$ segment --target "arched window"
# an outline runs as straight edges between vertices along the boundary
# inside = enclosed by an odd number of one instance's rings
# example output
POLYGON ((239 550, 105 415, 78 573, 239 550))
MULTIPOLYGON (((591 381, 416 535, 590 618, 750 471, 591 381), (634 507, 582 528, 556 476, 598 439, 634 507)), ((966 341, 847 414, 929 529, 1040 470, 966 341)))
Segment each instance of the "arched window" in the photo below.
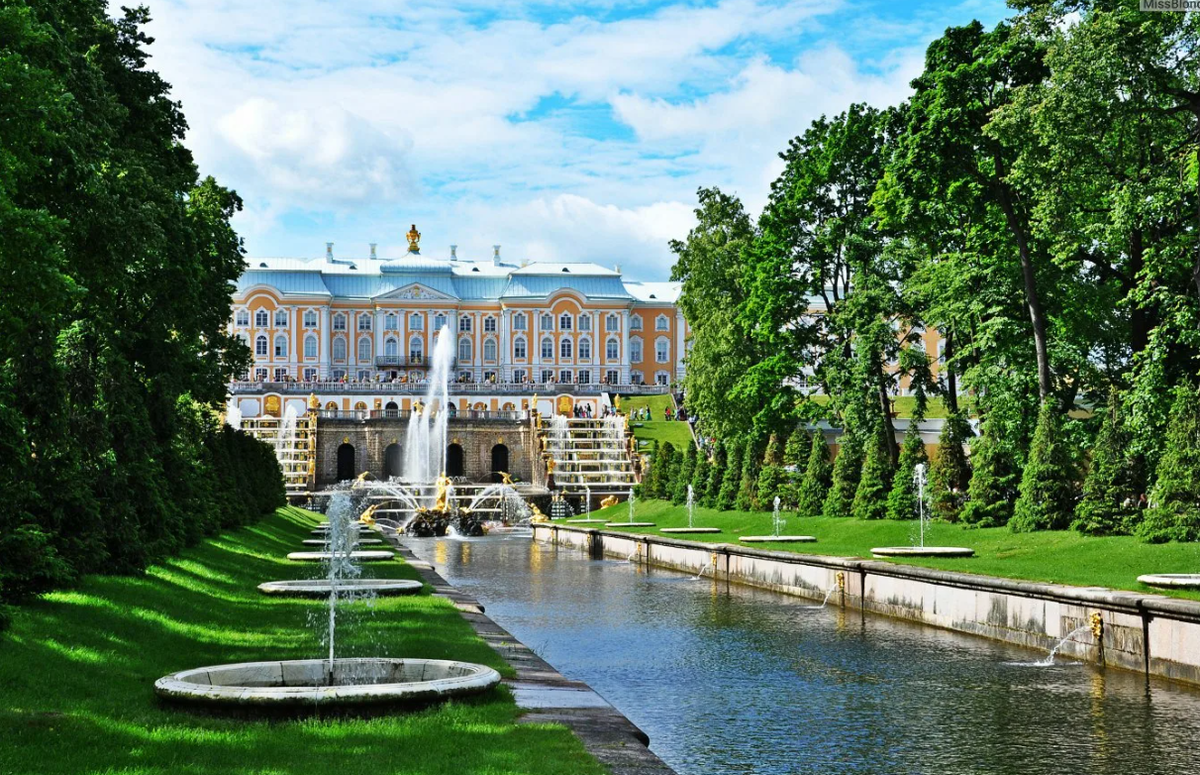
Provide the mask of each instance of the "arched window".
POLYGON ((484 361, 495 361, 497 358, 497 345, 495 339, 489 339, 484 342, 483 349, 484 361))
POLYGON ((284 309, 277 309, 274 316, 275 326, 278 327, 286 327, 288 324, 288 317, 289 319, 288 311, 284 309))
POLYGON ((347 356, 347 350, 346 341, 344 337, 339 337, 334 340, 332 346, 332 356, 335 361, 345 361, 347 356))
POLYGON ((655 322, 655 329, 658 331, 665 331, 669 330, 669 318, 664 314, 656 317, 655 322))
POLYGON ((462 362, 468 362, 471 360, 472 350, 472 343, 470 339, 464 338, 459 340, 458 345, 458 359, 462 362))
POLYGON ((269 353, 268 346, 268 338, 264 335, 256 336, 255 351, 256 356, 266 357, 269 353))
POLYGON ((274 344, 274 353, 276 358, 286 358, 288 354, 288 346, 287 337, 283 335, 279 335, 275 337, 274 344))
POLYGON ((656 341, 655 350, 656 348, 656 361, 659 363, 667 363, 669 360, 669 353, 670 341, 665 337, 659 337, 656 341))
POLYGON ((619 359, 619 341, 614 337, 609 337, 606 341, 606 359, 611 361, 619 359))
POLYGON ((317 356, 318 347, 317 336, 310 335, 305 337, 304 344, 304 354, 306 358, 316 358, 317 356))
POLYGON ((641 316, 635 315, 630 318, 630 331, 643 331, 643 322, 641 316))
POLYGON ((249 327, 250 318, 249 311, 244 309, 240 309, 236 311, 235 320, 235 324, 239 327, 249 327))
POLYGON ((409 354, 410 363, 419 363, 423 362, 424 347, 423 340, 419 337, 415 336, 410 339, 409 354))
POLYGON ((630 360, 635 363, 643 360, 643 343, 640 337, 633 337, 630 341, 630 360))
POLYGON ((523 360, 527 357, 527 345, 526 341, 523 337, 519 337, 514 340, 514 359, 523 360))
POLYGON ((541 357, 545 360, 552 360, 554 357, 554 345, 551 337, 544 337, 541 342, 541 357))
MULTIPOLYGON (((590 359, 592 356, 592 351, 590 339, 584 338, 579 341, 578 350, 579 359, 590 359)), ((580 318, 581 323, 586 318, 580 318)))
POLYGON ((553 329, 553 317, 550 313, 545 313, 540 316, 540 328, 544 331, 553 329))
POLYGON ((573 317, 568 313, 562 313, 559 318, 559 322, 560 330, 565 331, 571 331, 573 328, 573 317))
POLYGON ((396 339, 392 337, 390 337, 385 340, 385 356, 394 357, 398 355, 398 343, 396 339))
POLYGON ((394 313, 389 313, 385 315, 385 330, 398 330, 398 316, 394 313))
POLYGON ((444 314, 438 313, 434 318, 434 329, 439 331, 445 327, 447 318, 444 314))
POLYGON ((606 317, 606 330, 610 332, 619 331, 620 325, 618 315, 609 313, 606 317))
POLYGON ((563 338, 560 343, 560 357, 563 359, 568 359, 572 358, 573 349, 572 340, 568 338, 563 338))
POLYGON ((578 321, 578 331, 591 331, 591 316, 588 314, 580 314, 578 321))
POLYGON ((359 362, 368 362, 371 358, 371 341, 369 337, 363 337, 358 340, 357 353, 357 358, 359 362))
POLYGON ((268 311, 264 309, 258 309, 255 314, 255 326, 259 328, 265 328, 269 326, 270 317, 268 311))
POLYGON ((369 313, 359 313, 357 318, 358 322, 357 326, 359 331, 372 331, 372 315, 369 313))
POLYGON ((347 326, 346 314, 338 312, 332 317, 332 329, 336 331, 345 331, 347 326))
POLYGON ((523 331, 527 330, 527 319, 525 313, 518 313, 512 316, 512 327, 514 331, 523 331))
POLYGON ((313 310, 306 310, 303 315, 302 323, 305 328, 315 328, 317 325, 317 313, 313 310))
POLYGON ((354 446, 347 442, 340 445, 337 449, 337 476, 339 481, 345 481, 354 479, 357 474, 355 456, 355 450, 354 446))
POLYGON ((424 330, 424 316, 420 313, 411 313, 409 320, 409 328, 413 331, 420 331, 424 330))

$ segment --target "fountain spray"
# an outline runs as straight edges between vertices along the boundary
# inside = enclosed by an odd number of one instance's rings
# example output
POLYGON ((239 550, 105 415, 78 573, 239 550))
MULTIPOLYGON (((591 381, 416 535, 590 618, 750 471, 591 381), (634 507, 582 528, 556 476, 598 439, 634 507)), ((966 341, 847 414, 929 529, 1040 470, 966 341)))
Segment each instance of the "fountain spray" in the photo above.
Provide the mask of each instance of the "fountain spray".
POLYGON ((694 500, 694 493, 693 486, 689 484, 687 488, 687 493, 686 504, 688 519, 688 529, 694 528, 694 509, 695 505, 694 500))
POLYGON ((917 500, 919 528, 919 547, 924 548, 925 527, 927 516, 924 491, 926 483, 926 465, 918 462, 914 468, 913 480, 916 487, 918 496, 917 500))
POLYGON ((635 498, 633 490, 630 488, 628 496, 628 520, 631 524, 634 520, 634 512, 635 498))
POLYGON ((780 508, 781 500, 779 496, 775 496, 773 503, 773 531, 772 535, 776 537, 780 536, 784 523, 780 508))

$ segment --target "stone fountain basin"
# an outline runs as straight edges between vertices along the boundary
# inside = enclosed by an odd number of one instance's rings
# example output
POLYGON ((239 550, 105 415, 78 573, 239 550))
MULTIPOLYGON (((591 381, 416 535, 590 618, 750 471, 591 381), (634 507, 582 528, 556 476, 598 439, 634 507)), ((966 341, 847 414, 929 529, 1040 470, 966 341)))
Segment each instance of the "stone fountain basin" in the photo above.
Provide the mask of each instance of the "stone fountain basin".
MULTIPOLYGON (((338 556, 352 560, 366 562, 392 560, 395 556, 394 552, 381 550, 363 550, 344 553, 339 553, 338 556)), ((295 561, 310 562, 318 562, 330 560, 334 553, 318 551, 289 552, 287 559, 295 561)))
POLYGON ((678 528, 664 528, 660 530, 661 533, 672 534, 710 534, 722 532, 721 529, 713 527, 680 527, 678 528))
POLYGON ((606 522, 604 526, 609 527, 654 527, 657 523, 649 522, 639 522, 637 521, 631 522, 625 521, 627 522, 606 522))
MULTIPOLYGON (((379 596, 393 596, 419 593, 423 587, 421 582, 413 580, 383 579, 343 579, 338 582, 337 590, 352 593, 368 592, 379 596)), ((290 580, 266 582, 257 586, 260 592, 273 596, 323 598, 330 594, 330 585, 327 579, 312 579, 308 580, 290 580)))
POLYGON ((871 548, 872 556, 883 557, 972 557, 975 553, 973 549, 964 547, 922 547, 903 546, 899 547, 881 547, 871 548))
POLYGON ((568 518, 564 522, 575 524, 587 524, 608 523, 607 519, 591 518, 568 518))
POLYGON ((334 683, 328 683, 329 660, 306 660, 259 662, 210 666, 174 673, 155 681, 155 690, 159 697, 169 700, 203 705, 236 708, 275 708, 422 704, 488 691, 502 680, 497 671, 484 665, 444 660, 369 658, 334 659, 334 683))
MULTIPOLYGON (((384 543, 383 539, 363 538, 355 538, 354 543, 361 545, 379 545, 384 543)), ((328 546, 330 542, 326 539, 319 539, 306 539, 302 541, 303 545, 312 546, 328 546)))
POLYGON ((778 536, 739 536, 739 541, 751 543, 765 543, 769 542, 790 543, 807 543, 816 542, 817 538, 813 536, 801 535, 782 535, 778 536))
POLYGON ((1138 577, 1139 582, 1152 586, 1167 588, 1200 589, 1200 574, 1145 574, 1138 577))

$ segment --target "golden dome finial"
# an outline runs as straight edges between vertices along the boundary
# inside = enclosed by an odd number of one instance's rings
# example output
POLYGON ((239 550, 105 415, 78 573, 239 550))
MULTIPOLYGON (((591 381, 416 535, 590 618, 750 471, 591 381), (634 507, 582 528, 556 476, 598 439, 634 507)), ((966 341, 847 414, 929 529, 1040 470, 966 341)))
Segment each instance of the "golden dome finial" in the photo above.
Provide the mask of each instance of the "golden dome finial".
POLYGON ((416 228, 415 224, 412 224, 410 231, 406 234, 409 244, 408 249, 408 253, 419 254, 419 243, 421 236, 420 232, 416 228))

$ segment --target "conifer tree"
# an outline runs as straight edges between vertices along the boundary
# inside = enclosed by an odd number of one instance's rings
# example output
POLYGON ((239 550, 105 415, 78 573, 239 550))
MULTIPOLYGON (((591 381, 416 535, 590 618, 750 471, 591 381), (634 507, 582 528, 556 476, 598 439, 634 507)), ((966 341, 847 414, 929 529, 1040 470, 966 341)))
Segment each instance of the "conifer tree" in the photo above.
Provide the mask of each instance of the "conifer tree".
POLYGON ((882 424, 878 424, 868 443, 860 479, 855 491, 852 512, 854 517, 866 520, 881 519, 887 516, 888 493, 893 471, 890 454, 883 435, 885 432, 882 424))
POLYGON ((675 451, 670 441, 660 443, 656 450, 652 464, 652 485, 649 489, 648 496, 655 499, 667 499, 667 483, 675 451))
POLYGON ((1029 532, 1037 530, 1064 529, 1070 525, 1074 509, 1075 477, 1074 466, 1066 444, 1062 441, 1058 407, 1054 399, 1047 399, 1041 406, 1028 460, 1021 479, 1019 494, 1009 526, 1015 532, 1029 532))
POLYGON ((951 413, 945 421, 939 440, 935 457, 930 465, 929 480, 929 502, 933 516, 948 521, 958 521, 973 473, 964 447, 973 436, 965 411, 960 410, 951 413))
POLYGON ((697 505, 701 505, 707 489, 712 470, 712 466, 707 452, 701 451, 697 451, 697 458, 691 482, 694 500, 697 505))
POLYGON ((782 489, 786 482, 786 474, 784 467, 783 445, 777 434, 771 434, 763 460, 763 465, 756 484, 756 496, 761 508, 766 508, 772 505, 775 497, 779 496, 783 499, 782 489))
POLYGON ((715 506, 722 511, 729 511, 735 507, 737 495, 741 480, 741 471, 744 457, 745 443, 740 441, 734 441, 729 444, 727 454, 727 463, 724 469, 722 481, 715 506))
POLYGON ((741 477, 738 488, 735 504, 736 509, 740 511, 750 511, 758 508, 758 501, 756 495, 756 488, 761 466, 760 447, 751 440, 747 440, 743 456, 741 477))
POLYGON ((780 489, 780 495, 785 509, 792 511, 796 509, 801 478, 804 472, 807 457, 811 447, 811 440, 808 433, 798 427, 790 435, 784 448, 783 460, 785 471, 785 480, 780 489))
POLYGON ((1003 437, 1003 425, 996 417, 994 412, 988 412, 981 425, 979 436, 973 440, 971 460, 972 474, 968 489, 968 501, 959 516, 962 522, 983 527, 1001 526, 1007 524, 1012 514, 1012 509, 1016 494, 1017 477, 1003 437))
POLYGON ((1194 388, 1181 384, 1176 390, 1170 416, 1169 430, 1165 449, 1156 469, 1155 483, 1143 521, 1136 527, 1136 534, 1145 541, 1153 543, 1200 540, 1200 401, 1194 388))
POLYGON ((1136 502, 1135 467, 1128 453, 1129 439, 1121 421, 1118 396, 1114 389, 1110 394, 1107 410, 1103 412, 1101 425, 1091 451, 1091 461, 1084 484, 1082 497, 1076 507, 1072 528, 1084 534, 1104 535, 1129 533, 1135 526, 1132 521, 1139 510, 1136 502))
POLYGON ((723 442, 719 441, 715 444, 710 463, 710 472, 708 482, 705 490, 701 497, 703 505, 708 508, 716 508, 721 488, 724 480, 728 459, 726 447, 723 442))
MULTIPOLYGON (((914 423, 910 428, 904 440, 892 486, 887 498, 887 518, 895 520, 913 519, 918 516, 918 488, 914 480, 916 466, 920 464, 929 465, 924 443, 914 423)), ((928 483, 925 488, 927 498, 929 490, 928 483)))
POLYGON ((830 451, 823 432, 818 428, 812 435, 811 446, 803 477, 797 491, 796 510, 799 515, 815 517, 820 515, 831 485, 833 467, 830 460, 830 451))
POLYGON ((822 515, 826 517, 847 517, 851 515, 854 500, 863 468, 864 459, 862 442, 852 428, 846 427, 841 437, 838 453, 834 460, 831 482, 828 492, 822 507, 822 515))
POLYGON ((695 444, 689 442, 686 452, 682 454, 680 464, 676 475, 672 478, 670 486, 671 499, 674 504, 678 505, 684 503, 688 486, 691 482, 697 460, 697 449, 695 444))

